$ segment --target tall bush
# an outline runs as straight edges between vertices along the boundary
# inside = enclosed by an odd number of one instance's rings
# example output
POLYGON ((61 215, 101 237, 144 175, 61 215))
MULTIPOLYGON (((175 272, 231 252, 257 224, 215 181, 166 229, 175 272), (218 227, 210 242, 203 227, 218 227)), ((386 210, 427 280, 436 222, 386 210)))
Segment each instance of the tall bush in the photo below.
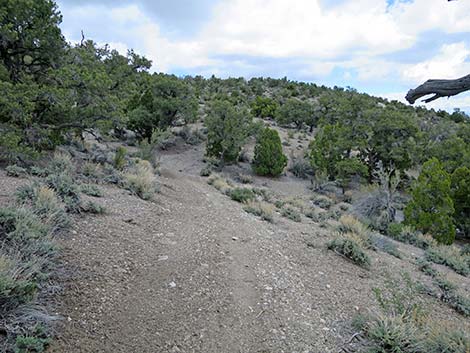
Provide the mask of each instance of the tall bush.
POLYGON ((414 185, 411 192, 412 199, 405 208, 405 223, 433 236, 439 243, 448 244, 452 244, 455 238, 455 227, 453 223, 454 205, 451 196, 451 179, 449 174, 444 170, 441 162, 438 159, 434 158, 423 164, 423 169, 417 181, 414 185))
POLYGON ((256 174, 260 175, 277 176, 281 174, 287 165, 287 158, 283 153, 281 140, 277 131, 272 129, 266 128, 261 133, 258 138, 254 153, 253 165, 253 169, 256 174))

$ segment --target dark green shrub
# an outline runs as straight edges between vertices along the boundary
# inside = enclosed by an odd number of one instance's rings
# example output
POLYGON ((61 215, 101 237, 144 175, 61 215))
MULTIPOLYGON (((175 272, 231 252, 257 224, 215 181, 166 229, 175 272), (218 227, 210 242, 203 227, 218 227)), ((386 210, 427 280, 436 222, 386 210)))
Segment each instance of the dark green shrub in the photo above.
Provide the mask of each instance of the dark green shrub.
POLYGON ((439 243, 448 244, 452 244, 455 238, 455 227, 453 223, 454 206, 450 193, 451 180, 449 175, 443 168, 441 163, 434 158, 424 163, 422 171, 412 190, 412 199, 405 209, 405 223, 413 226, 425 233, 431 234, 439 243))
POLYGON ((253 102, 251 106, 252 112, 255 117, 266 118, 270 117, 271 118, 275 117, 277 112, 278 106, 277 102, 270 98, 266 97, 257 96, 253 102))
POLYGON ((229 191, 229 194, 228 194, 231 198, 233 200, 238 201, 236 202, 246 203, 251 200, 254 200, 256 197, 255 193, 250 189, 246 188, 238 188, 238 187, 229 191))
POLYGON ((238 161, 239 155, 248 133, 248 128, 251 122, 252 118, 248 112, 239 108, 235 107, 227 100, 217 100, 211 105, 209 113, 205 121, 208 130, 206 152, 207 156, 211 157, 215 157, 226 163, 234 163, 238 161))
POLYGON ((455 170, 451 176, 451 195, 455 209, 454 219, 455 219, 456 226, 460 233, 470 238, 470 169, 466 167, 460 167, 455 170))
POLYGON ((395 239, 399 240, 399 239, 402 234, 404 225, 400 223, 390 223, 388 226, 387 231, 387 235, 395 239))
POLYGON ((254 152, 253 169, 256 174, 266 176, 279 176, 287 165, 287 158, 283 153, 281 141, 278 132, 272 129, 266 128, 262 132, 258 137, 254 152))
POLYGON ((47 346, 51 343, 49 338, 43 338, 24 336, 20 336, 16 338, 15 353, 41 353, 45 351, 47 346))
POLYGON ((339 237, 329 242, 327 248, 342 255, 349 259, 356 264, 360 266, 368 269, 371 265, 371 261, 369 257, 355 241, 351 239, 339 237))

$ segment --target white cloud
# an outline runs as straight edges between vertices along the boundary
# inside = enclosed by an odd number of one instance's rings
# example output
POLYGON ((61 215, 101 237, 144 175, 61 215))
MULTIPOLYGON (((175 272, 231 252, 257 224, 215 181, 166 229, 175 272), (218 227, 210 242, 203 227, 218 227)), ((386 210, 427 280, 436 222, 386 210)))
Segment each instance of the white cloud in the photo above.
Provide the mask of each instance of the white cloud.
POLYGON ((437 78, 441 79, 456 78, 464 75, 470 73, 470 63, 466 62, 470 55, 470 48, 463 42, 458 43, 448 44, 442 46, 439 53, 434 57, 430 59, 410 66, 403 71, 402 75, 405 80, 416 83, 421 83, 430 78, 437 78))

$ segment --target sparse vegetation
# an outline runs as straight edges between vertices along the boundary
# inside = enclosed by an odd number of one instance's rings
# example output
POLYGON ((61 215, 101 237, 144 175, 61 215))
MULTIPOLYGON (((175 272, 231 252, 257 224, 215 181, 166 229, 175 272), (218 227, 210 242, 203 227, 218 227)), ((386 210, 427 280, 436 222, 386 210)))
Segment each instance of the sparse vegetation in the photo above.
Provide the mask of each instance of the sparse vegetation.
POLYGON ((470 273, 470 256, 466 255, 462 255, 458 248, 454 246, 449 246, 442 245, 438 246, 434 246, 427 249, 425 255, 427 260, 439 264, 445 265, 451 268, 456 272, 464 276, 468 276, 470 273))
POLYGON ((236 187, 231 190, 228 194, 232 200, 242 203, 246 203, 255 199, 256 197, 255 193, 250 189, 246 188, 242 188, 236 187))
POLYGON ((273 221, 274 207, 274 206, 270 204, 263 201, 257 201, 251 200, 246 203, 246 204, 243 209, 247 212, 259 217, 266 221, 271 222, 273 221))
POLYGON ((404 275, 404 281, 391 280, 387 281, 385 289, 377 289, 373 290, 382 312, 376 313, 371 312, 355 320, 356 329, 360 329, 369 342, 367 346, 368 351, 375 352, 431 353, 452 352, 467 352, 470 348, 470 338, 466 332, 447 326, 445 322, 435 320, 424 310, 423 303, 420 299, 421 288, 414 283, 408 275, 404 275))
POLYGON ((286 205, 288 206, 283 206, 281 209, 281 214, 282 216, 291 220, 295 222, 301 222, 302 220, 300 212, 299 212, 295 209, 293 207, 286 205))

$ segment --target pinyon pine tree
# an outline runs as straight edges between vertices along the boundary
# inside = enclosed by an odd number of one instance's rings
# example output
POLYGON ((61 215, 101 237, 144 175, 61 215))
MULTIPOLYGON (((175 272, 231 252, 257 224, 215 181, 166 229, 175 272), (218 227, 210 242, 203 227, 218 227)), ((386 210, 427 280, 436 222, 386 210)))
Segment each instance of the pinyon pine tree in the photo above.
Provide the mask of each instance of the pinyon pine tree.
POLYGON ((255 147, 253 163, 253 169, 256 174, 267 176, 277 176, 282 173, 287 164, 287 158, 283 153, 281 140, 277 131, 272 129, 266 128, 260 134, 257 140, 257 143, 255 147))
POLYGON ((452 244, 455 238, 455 227, 453 223, 454 205, 451 196, 451 179, 449 174, 444 170, 441 162, 435 158, 432 159, 423 164, 423 168, 421 173, 411 192, 412 199, 405 208, 405 223, 413 226, 425 233, 431 234, 439 243, 448 244, 452 244))

